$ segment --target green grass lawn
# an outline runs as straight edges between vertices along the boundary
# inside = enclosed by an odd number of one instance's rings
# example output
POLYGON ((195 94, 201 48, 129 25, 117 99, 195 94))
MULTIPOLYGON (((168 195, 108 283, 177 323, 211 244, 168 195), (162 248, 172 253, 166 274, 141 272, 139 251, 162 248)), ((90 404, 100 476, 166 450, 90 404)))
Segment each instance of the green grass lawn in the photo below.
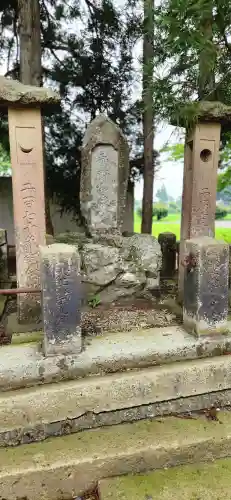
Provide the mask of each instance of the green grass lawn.
MULTIPOLYGON (((166 218, 159 221, 154 220, 152 228, 152 234, 157 237, 160 233, 165 232, 173 232, 176 236, 177 240, 181 239, 180 238, 180 218, 178 214, 169 214, 166 218)), ((217 228, 215 234, 216 238, 227 242, 231 244, 231 228, 217 228)), ((134 232, 140 232, 141 224, 141 220, 139 216, 135 213, 134 220, 134 232)), ((231 220, 231 215, 229 219, 227 216, 226 220, 227 220, 231 220)))

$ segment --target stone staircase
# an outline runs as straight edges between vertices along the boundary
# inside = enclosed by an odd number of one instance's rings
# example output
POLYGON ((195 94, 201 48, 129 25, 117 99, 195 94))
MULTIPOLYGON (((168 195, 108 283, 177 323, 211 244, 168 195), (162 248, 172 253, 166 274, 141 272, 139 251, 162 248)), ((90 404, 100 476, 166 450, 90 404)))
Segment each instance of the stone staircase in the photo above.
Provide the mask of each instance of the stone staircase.
POLYGON ((225 459, 218 459, 213 462, 174 467, 167 470, 161 470, 147 473, 124 476, 100 481, 98 489, 101 500, 171 500, 181 499, 194 500, 226 500, 230 499, 230 488, 231 458, 225 459))
MULTIPOLYGON (((172 326, 164 328, 156 328, 119 333, 111 333, 92 338, 79 356, 44 357, 38 342, 13 344, 1 347, 0 384, 0 498, 5 500, 28 499, 58 500, 76 497, 98 486, 102 500, 107 500, 117 487, 121 498, 133 498, 126 493, 128 489, 122 481, 134 481, 134 499, 142 497, 139 490, 135 490, 140 479, 130 478, 107 480, 114 477, 168 468, 158 475, 171 474, 169 468, 190 463, 208 462, 231 456, 231 395, 231 337, 196 339, 185 333, 181 327, 172 326), (203 411, 213 406, 226 409, 219 414, 219 421, 208 420, 203 411)), ((149 494, 158 499, 158 489, 149 494)))

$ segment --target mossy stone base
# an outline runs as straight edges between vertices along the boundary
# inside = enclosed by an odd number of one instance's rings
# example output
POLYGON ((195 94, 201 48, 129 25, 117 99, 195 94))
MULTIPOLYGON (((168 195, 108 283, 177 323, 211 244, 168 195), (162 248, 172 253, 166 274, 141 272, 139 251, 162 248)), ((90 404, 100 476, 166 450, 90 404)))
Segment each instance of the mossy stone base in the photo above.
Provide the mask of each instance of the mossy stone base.
POLYGON ((41 321, 37 323, 25 324, 23 324, 19 323, 17 313, 12 313, 7 317, 6 322, 6 333, 10 335, 24 334, 34 332, 38 332, 43 330, 43 324, 41 321))
POLYGON ((197 500, 230 500, 231 458, 226 459, 219 459, 210 464, 205 463, 169 468, 171 469, 151 472, 147 474, 138 474, 119 477, 114 479, 102 480, 99 487, 101 500, 174 500, 178 499, 197 500))

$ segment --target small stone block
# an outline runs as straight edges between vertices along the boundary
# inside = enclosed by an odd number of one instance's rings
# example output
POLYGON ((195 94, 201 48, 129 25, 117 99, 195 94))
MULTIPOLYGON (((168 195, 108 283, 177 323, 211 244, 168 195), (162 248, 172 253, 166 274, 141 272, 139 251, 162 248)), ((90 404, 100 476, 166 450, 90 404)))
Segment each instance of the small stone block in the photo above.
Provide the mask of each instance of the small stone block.
POLYGON ((44 247, 40 247, 41 265, 42 306, 43 310, 44 334, 44 352, 46 356, 50 356, 62 354, 77 354, 81 352, 82 343, 81 334, 81 305, 82 301, 80 271, 80 258, 76 247, 64 244, 54 244, 44 247))
POLYGON ((168 232, 162 232, 164 233, 160 233, 158 237, 158 241, 161 247, 162 255, 162 261, 161 276, 164 277, 169 278, 167 277, 172 277, 175 271, 176 265, 176 236, 174 233, 168 232))
POLYGON ((229 265, 229 245, 222 241, 218 241, 207 236, 186 240, 186 252, 184 282, 183 324, 187 331, 198 336, 203 336, 225 334, 228 330, 227 320, 228 312, 228 287, 229 265))

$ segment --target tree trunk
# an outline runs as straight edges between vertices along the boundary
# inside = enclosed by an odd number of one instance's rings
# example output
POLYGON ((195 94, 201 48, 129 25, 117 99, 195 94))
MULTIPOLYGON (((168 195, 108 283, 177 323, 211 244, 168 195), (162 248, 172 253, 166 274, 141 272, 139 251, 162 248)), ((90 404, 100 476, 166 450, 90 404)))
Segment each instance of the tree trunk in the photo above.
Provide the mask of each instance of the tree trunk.
POLYGON ((152 233, 152 228, 153 195, 154 175, 154 122, 153 99, 153 74, 154 66, 153 62, 154 56, 154 0, 144 0, 144 22, 143 45, 143 126, 144 148, 144 181, 143 192, 142 215, 142 222, 141 233, 152 233))
MULTIPOLYGON (((20 81, 24 84, 39 86, 42 86, 41 40, 40 19, 40 11, 39 0, 18 0, 19 18, 20 55, 20 81)), ((45 203, 46 225, 46 232, 53 235, 53 227, 50 213, 49 198, 47 194, 46 181, 46 170, 44 166, 45 191, 45 203)), ((43 142, 45 146, 44 135, 44 125, 43 128, 43 142)), ((44 155, 44 165, 45 167, 45 153, 44 155)))
POLYGON ((215 79, 216 53, 216 47, 213 41, 213 6, 211 1, 209 4, 207 0, 206 0, 201 12, 201 21, 200 25, 201 27, 202 47, 199 54, 199 71, 198 94, 200 100, 204 99, 209 100, 216 100, 215 79))

